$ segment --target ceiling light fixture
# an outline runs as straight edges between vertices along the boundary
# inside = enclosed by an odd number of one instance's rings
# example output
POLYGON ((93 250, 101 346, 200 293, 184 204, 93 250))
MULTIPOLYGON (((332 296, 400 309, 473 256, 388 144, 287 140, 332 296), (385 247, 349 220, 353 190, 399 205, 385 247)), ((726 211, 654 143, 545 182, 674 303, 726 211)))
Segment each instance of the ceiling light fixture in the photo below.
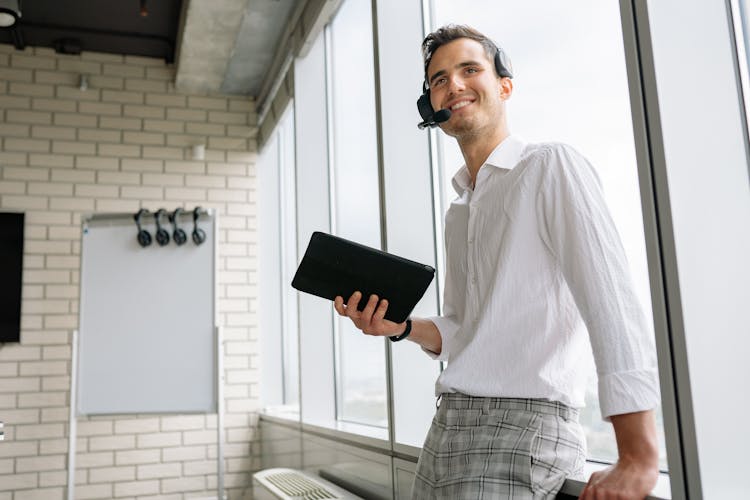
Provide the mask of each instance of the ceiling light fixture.
POLYGON ((142 17, 146 17, 148 16, 148 12, 146 2, 146 0, 140 0, 140 16, 142 17))
POLYGON ((21 17, 20 0, 0 0, 0 28, 10 28, 17 24, 18 21, 21 17))

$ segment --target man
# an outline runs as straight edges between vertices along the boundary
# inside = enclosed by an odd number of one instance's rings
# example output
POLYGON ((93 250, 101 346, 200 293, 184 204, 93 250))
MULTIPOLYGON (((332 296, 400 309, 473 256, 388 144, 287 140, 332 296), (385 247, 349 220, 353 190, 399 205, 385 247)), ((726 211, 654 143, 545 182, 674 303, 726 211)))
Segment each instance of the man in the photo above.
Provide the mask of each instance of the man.
POLYGON ((356 310, 362 294, 334 300, 337 313, 349 317, 364 333, 414 341, 433 357, 448 362, 436 385, 439 407, 420 455, 413 492, 414 498, 554 498, 566 477, 582 473, 586 444, 577 417, 583 400, 589 340, 597 366, 602 415, 613 422, 620 457, 615 465, 591 476, 581 499, 642 499, 653 489, 658 473, 658 450, 653 409, 658 403, 657 372, 653 344, 629 279, 625 256, 603 199, 597 176, 587 161, 570 147, 560 144, 527 144, 509 133, 505 103, 512 95, 513 83, 492 40, 466 26, 446 26, 427 36, 422 45, 429 98, 434 110, 449 109, 452 116, 439 127, 458 141, 465 163, 452 180, 458 196, 445 215, 446 271, 444 316, 432 318, 414 318, 400 325, 384 319, 388 298, 369 297, 363 311, 356 310))

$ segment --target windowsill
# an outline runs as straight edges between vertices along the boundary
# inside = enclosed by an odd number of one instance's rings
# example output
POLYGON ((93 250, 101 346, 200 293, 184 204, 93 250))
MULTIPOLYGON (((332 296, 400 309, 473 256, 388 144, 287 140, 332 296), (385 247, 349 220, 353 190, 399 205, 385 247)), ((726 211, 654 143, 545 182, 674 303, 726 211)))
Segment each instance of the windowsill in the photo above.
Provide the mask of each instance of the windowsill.
POLYGON ((300 413, 298 407, 282 406, 267 406, 260 411, 260 415, 264 417, 268 417, 274 420, 288 421, 291 423, 300 423, 300 413))
POLYGON ((260 414, 261 418, 286 426, 300 429, 323 437, 345 441, 355 445, 365 446, 382 450, 390 450, 388 429, 379 427, 343 421, 316 422, 315 424, 301 422, 300 414, 283 407, 264 408, 260 414))

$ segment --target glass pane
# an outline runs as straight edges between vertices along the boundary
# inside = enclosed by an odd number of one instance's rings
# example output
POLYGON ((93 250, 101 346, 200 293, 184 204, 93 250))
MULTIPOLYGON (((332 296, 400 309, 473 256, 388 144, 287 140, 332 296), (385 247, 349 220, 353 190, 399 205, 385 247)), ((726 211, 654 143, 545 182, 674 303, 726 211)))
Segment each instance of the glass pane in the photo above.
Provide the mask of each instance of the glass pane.
MULTIPOLYGON (((338 235, 371 247, 380 248, 380 224, 378 188, 378 172, 375 121, 373 54, 370 2, 346 1, 330 25, 330 59, 332 80, 334 193, 334 231, 338 235)), ((338 344, 338 419, 380 426, 387 426, 385 364, 385 350, 382 338, 370 338, 355 328, 349 318, 337 318, 339 335, 338 344)))
MULTIPOLYGON (((316 38, 306 55, 294 61, 294 90, 297 180, 297 245, 299 259, 303 256, 313 232, 318 231, 330 232, 328 144, 326 121, 327 106, 326 91, 326 61, 324 36, 322 31, 316 38)), ((301 418, 303 423, 335 428, 335 399, 333 318, 334 316, 330 301, 309 294, 299 293, 298 297, 299 311, 300 394, 301 418)))
MULTIPOLYGON (((548 0, 531 3, 483 0, 461 3, 448 0, 434 0, 435 26, 451 23, 470 25, 494 39, 512 57, 514 72, 514 93, 508 105, 509 126, 512 132, 531 142, 558 141, 571 144, 593 163, 604 186, 605 195, 628 258, 637 293, 650 326, 652 321, 651 304, 627 80, 618 3, 584 0, 572 3, 548 0)), ((587 392, 587 405, 580 418, 586 431, 590 459, 614 461, 618 455, 611 425, 602 421, 598 403, 594 370, 587 392)), ((444 203, 444 209, 455 196, 450 180, 463 161, 455 141, 439 132, 444 203)), ((660 438, 660 467, 667 468, 661 412, 657 413, 660 438)))
POLYGON ((261 326, 263 334, 263 357, 268 367, 263 373, 263 402, 271 407, 285 406, 284 410, 299 411, 299 366, 297 322, 298 311, 296 291, 289 285, 296 270, 297 262, 295 200, 294 113, 290 104, 260 153, 258 162, 259 198, 262 203, 259 215, 260 221, 260 285, 261 293, 260 308, 261 326))
POLYGON ((294 114, 292 105, 290 105, 277 126, 279 139, 280 204, 281 242, 282 275, 283 354, 284 404, 299 408, 299 374, 297 293, 290 285, 296 271, 297 263, 295 176, 294 114))
POLYGON ((283 404, 283 374, 278 365, 283 356, 281 334, 283 328, 281 299, 282 293, 280 275, 281 264, 279 257, 280 253, 279 184, 279 141, 278 134, 273 132, 260 152, 256 166, 258 182, 258 221, 259 243, 258 247, 259 275, 259 295, 258 299, 259 331, 263 340, 261 344, 263 361, 270 367, 261 373, 261 398, 265 407, 276 407, 283 404))
MULTIPOLYGON (((401 2, 378 0, 377 7, 381 109, 383 122, 388 124, 382 131, 384 167, 385 208, 388 220, 387 229, 387 243, 389 252, 435 267, 436 258, 434 194, 431 177, 430 151, 427 132, 416 128, 414 104, 421 76, 421 58, 418 48, 423 36, 421 3, 417 1, 401 2)), ((440 369, 440 363, 431 359, 413 342, 405 341, 392 345, 391 354, 393 409, 393 420, 395 443, 418 447, 422 445, 435 412, 434 385, 440 369)), ((437 315, 438 287, 436 279, 429 287, 412 314, 417 317, 437 315)))

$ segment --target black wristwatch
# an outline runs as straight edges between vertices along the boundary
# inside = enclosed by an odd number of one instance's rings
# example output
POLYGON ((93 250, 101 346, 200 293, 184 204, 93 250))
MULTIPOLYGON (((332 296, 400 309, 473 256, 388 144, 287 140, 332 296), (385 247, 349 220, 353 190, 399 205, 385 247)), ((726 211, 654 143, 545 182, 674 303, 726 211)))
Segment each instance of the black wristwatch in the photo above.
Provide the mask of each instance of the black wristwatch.
POLYGON ((395 336, 389 336, 388 339, 393 342, 397 342, 402 340, 409 336, 411 332, 412 326, 412 320, 407 318, 406 322, 406 326, 405 330, 402 334, 395 336))

